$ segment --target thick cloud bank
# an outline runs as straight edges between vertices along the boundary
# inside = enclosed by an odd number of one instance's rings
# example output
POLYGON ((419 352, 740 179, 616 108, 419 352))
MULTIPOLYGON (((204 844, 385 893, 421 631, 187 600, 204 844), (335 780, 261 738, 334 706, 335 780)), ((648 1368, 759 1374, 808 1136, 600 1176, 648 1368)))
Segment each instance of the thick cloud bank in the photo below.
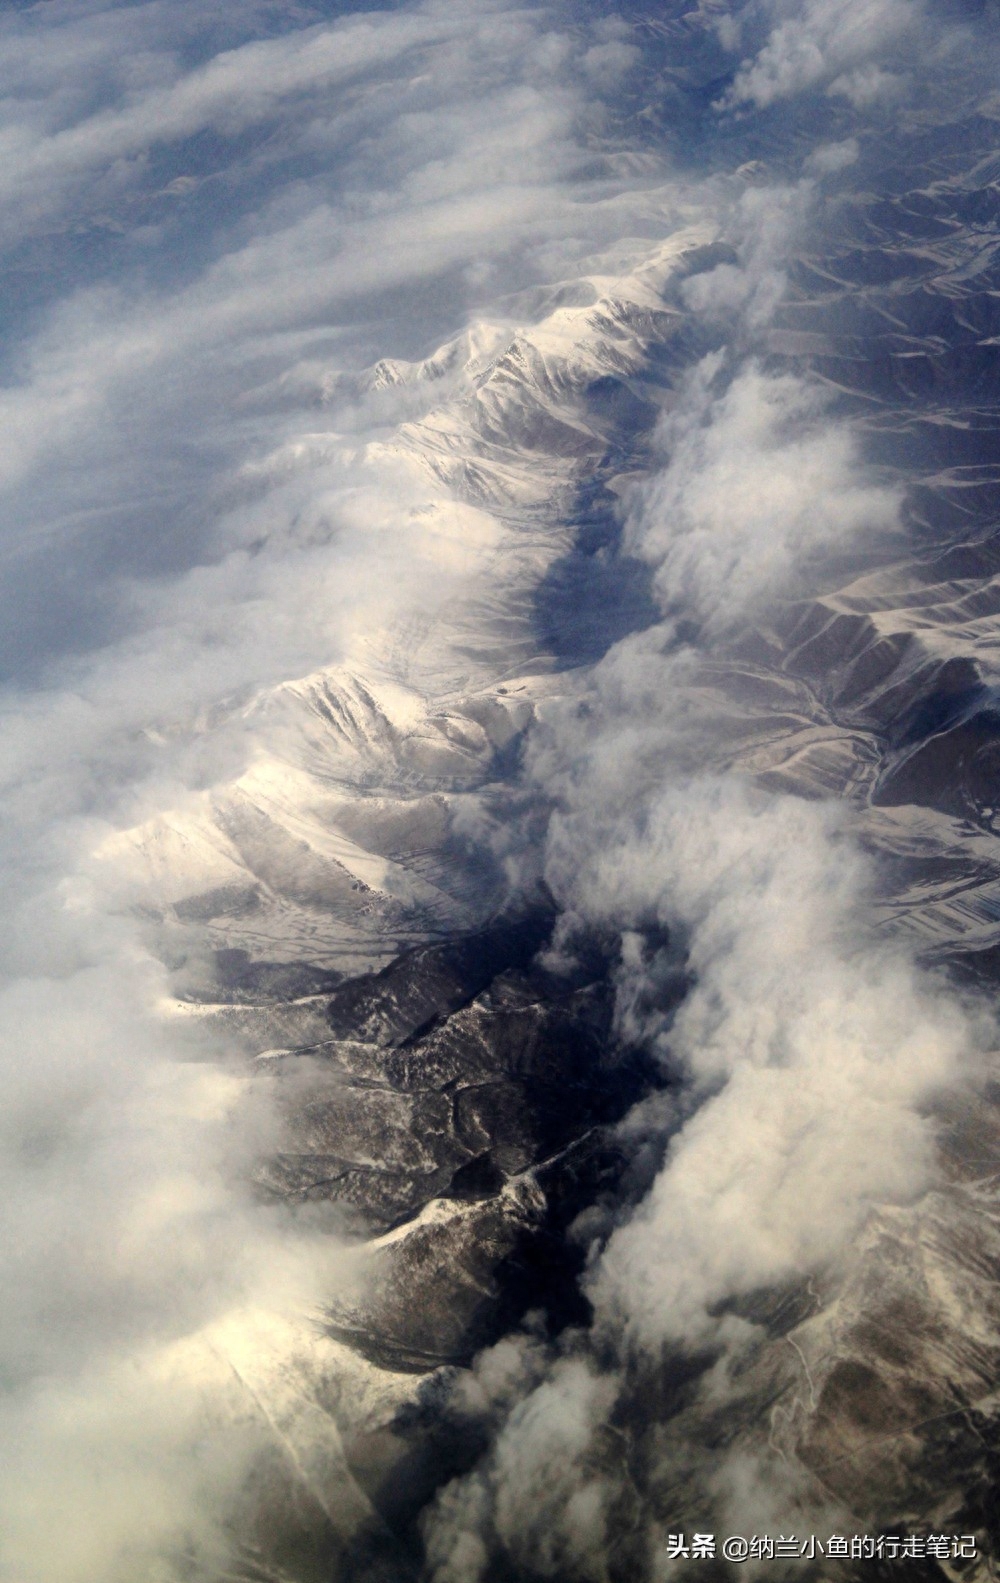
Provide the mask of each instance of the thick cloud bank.
MULTIPOLYGON (((911 1205, 937 1178, 934 1108, 992 1042, 989 1014, 873 922, 875 872, 850 776, 844 798, 776 783, 774 745, 801 728, 794 696, 767 741, 746 731, 788 608, 897 553, 915 523, 904 446, 887 462, 872 412, 836 369, 800 369, 784 307, 809 301, 800 255, 859 183, 899 165, 899 117, 917 143, 962 83, 988 107, 981 19, 900 0, 629 8, 452 4, 46 3, 0 16, 0 258, 6 301, 0 357, 0 774, 4 803, 0 945, 0 1577, 7 1583, 388 1576, 400 1564, 437 1579, 662 1576, 662 1500, 650 1517, 621 1457, 631 1391, 665 1356, 701 1358, 705 1396, 722 1402, 758 1332, 741 1303, 843 1269, 873 1207, 911 1205), (219 960, 359 974, 540 891, 559 909, 544 970, 567 981, 596 939, 615 964, 615 1039, 651 1058, 657 1081, 617 1132, 633 1174, 577 1221, 589 1326, 547 1336, 532 1322, 437 1384, 464 1446, 423 1492, 422 1543, 397 1541, 352 1452, 352 1431, 395 1402, 432 1412, 406 1375, 365 1366, 317 1317, 365 1287, 357 1225, 329 1201, 279 1207, 249 1185, 284 1140, 280 1084, 242 1021, 211 1000, 219 960), (599 605, 587 651, 563 649, 542 620, 598 472, 618 522, 593 559, 611 589, 614 557, 642 582, 641 632, 599 605), (410 868, 397 832, 420 804, 410 868)), ((712 1498, 741 1521, 802 1494, 735 1454, 707 1476, 712 1498)), ((289 1048, 333 1043, 306 989, 285 1007, 289 1048)), ((802 748, 849 756, 832 714, 802 748)), ((890 312, 873 308, 850 346, 858 363, 890 312)), ((681 1453, 661 1448, 654 1475, 668 1487, 681 1453)))

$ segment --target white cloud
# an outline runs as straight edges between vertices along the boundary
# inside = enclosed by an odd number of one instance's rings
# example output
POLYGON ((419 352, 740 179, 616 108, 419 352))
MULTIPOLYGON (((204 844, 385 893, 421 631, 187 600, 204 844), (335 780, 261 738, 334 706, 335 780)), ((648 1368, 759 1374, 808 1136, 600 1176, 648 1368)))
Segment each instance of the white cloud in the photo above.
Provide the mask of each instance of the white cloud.
POLYGON ((857 105, 874 103, 891 80, 880 75, 879 62, 917 29, 922 19, 922 8, 910 0, 807 0, 805 4, 770 3, 764 13, 773 20, 767 40, 754 57, 743 62, 721 103, 726 109, 749 105, 762 109, 838 80, 832 91, 845 92, 847 83, 866 83, 872 92, 866 99, 854 99, 857 105))
POLYGON ((598 1375, 583 1360, 561 1359, 555 1363, 547 1379, 535 1387, 514 1409, 500 1433, 486 1471, 446 1487, 427 1529, 429 1572, 435 1583, 479 1583, 499 1542, 508 1555, 544 1578, 571 1574, 600 1583, 606 1578, 606 1527, 609 1486, 594 1467, 588 1469, 595 1437, 606 1421, 615 1397, 615 1379, 598 1375))
POLYGON ((828 393, 793 376, 766 375, 751 362, 718 396, 712 390, 721 362, 713 355, 694 373, 685 402, 664 421, 658 438, 670 459, 666 470, 635 491, 626 532, 630 547, 655 566, 655 584, 665 610, 698 615, 714 628, 744 617, 753 606, 783 590, 812 552, 890 533, 898 524, 899 492, 866 479, 858 463, 855 439, 846 425, 825 419, 828 393))
POLYGON ((927 1185, 931 1136, 919 1110, 932 1093, 955 1078, 976 1037, 959 1005, 921 981, 907 957, 877 943, 863 929, 864 868, 834 812, 822 805, 752 794, 737 782, 691 780, 644 799, 626 821, 605 808, 592 825, 586 812, 557 822, 548 872, 550 880, 581 916, 619 926, 653 918, 684 934, 694 986, 662 1041, 671 1063, 706 1098, 672 1141, 666 1164, 647 1200, 629 1224, 615 1233, 589 1285, 600 1310, 654 1348, 663 1339, 696 1342, 719 1300, 817 1269, 840 1252, 872 1204, 904 1200, 927 1185))
POLYGON ((851 167, 860 158, 860 146, 857 139, 852 137, 839 142, 821 145, 809 156, 806 167, 809 171, 818 175, 838 173, 851 167))

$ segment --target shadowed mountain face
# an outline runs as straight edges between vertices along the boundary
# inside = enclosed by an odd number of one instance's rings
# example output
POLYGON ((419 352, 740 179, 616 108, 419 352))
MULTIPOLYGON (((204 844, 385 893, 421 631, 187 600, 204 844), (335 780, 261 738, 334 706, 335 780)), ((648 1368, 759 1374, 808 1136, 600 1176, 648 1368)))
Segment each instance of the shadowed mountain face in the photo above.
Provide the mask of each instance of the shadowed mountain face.
POLYGON ((11 298, 0 483, 9 505, 4 761, 9 812, 0 1017, 10 1036, 0 1160, 11 1267, 0 1267, 0 1430, 16 1452, 0 1503, 0 1577, 13 1583, 644 1583, 729 1578, 724 1535, 871 1535, 880 1555, 764 1556, 767 1577, 988 1579, 1000 1561, 1000 1034, 1000 161, 995 10, 891 0, 773 0, 648 8, 287 7, 192 4, 173 23, 154 6, 15 8, 4 27, 23 78, 0 89, 11 171, 0 174, 0 260, 11 298), (52 70, 58 49, 85 63, 77 99, 52 70), (81 1537, 69 1556, 50 1511, 81 1537))

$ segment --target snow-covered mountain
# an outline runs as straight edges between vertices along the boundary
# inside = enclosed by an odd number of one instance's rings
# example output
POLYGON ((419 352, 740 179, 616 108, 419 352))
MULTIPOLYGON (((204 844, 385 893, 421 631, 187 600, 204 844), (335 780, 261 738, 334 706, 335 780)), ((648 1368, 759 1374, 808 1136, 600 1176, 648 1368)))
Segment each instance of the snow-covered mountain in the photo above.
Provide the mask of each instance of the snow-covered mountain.
MULTIPOLYGON (((1000 1549, 994 1486, 1000 1381, 996 991, 1000 896, 996 49, 989 7, 783 0, 618 15, 453 7, 209 9, 193 1, 180 32, 155 7, 96 7, 67 27, 96 74, 73 103, 32 41, 38 7, 8 28, 29 88, 0 86, 12 161, 0 260, 12 293, 0 476, 10 522, 3 788, 9 811, 0 1009, 10 1033, 3 1170, 12 1262, 0 1311, 1 1428, 20 1449, 0 1512, 0 1575, 14 1583, 330 1583, 609 1583, 730 1574, 722 1559, 684 1553, 693 1533, 898 1535, 920 1548, 920 1577, 991 1578, 1000 1549), (72 1557, 44 1518, 54 1500, 81 1532, 72 1557), (80 277, 69 297, 39 266, 49 247, 80 277), (940 1535, 972 1535, 976 1555, 941 1552, 940 1535), (136 46, 119 69, 115 17, 136 46)), ((842 1551, 791 1563, 801 1578, 861 1578, 882 1564, 842 1551)))
MULTIPOLYGON (((300 1467, 299 1436, 326 1448, 319 1483, 358 1489, 347 1571, 408 1564, 397 1545, 450 1456, 467 1457, 470 1434, 431 1410, 436 1380, 541 1304, 557 1326, 585 1320, 571 1222, 598 1203, 629 1202, 629 1147, 615 1125, 665 1079, 613 1017, 614 949, 607 945, 566 978, 532 962, 553 926, 553 898, 503 857, 527 842, 508 833, 539 819, 539 792, 524 785, 520 750, 541 710, 588 695, 593 621, 608 635, 619 618, 609 602, 638 598, 615 572, 616 512, 653 466, 648 436, 713 338, 691 309, 691 281, 734 266, 735 254, 703 226, 633 253, 628 273, 588 273, 559 293, 575 299, 525 326, 476 326, 419 363, 383 362, 353 377, 351 398, 416 388, 421 411, 366 448, 361 471, 390 460, 448 580, 441 606, 405 609, 391 631, 363 633, 337 666, 271 688, 220 714, 209 729, 250 732, 248 769, 102 844, 97 868, 172 967, 176 999, 163 1013, 220 1027, 265 1068, 284 1122, 280 1147, 258 1167, 262 1191, 298 1203, 335 1202, 348 1214, 364 1276, 358 1295, 327 1303, 318 1340, 278 1339, 297 1356, 299 1406, 280 1419, 283 1365, 247 1386, 300 1467), (599 602, 547 615, 546 594, 573 559, 588 558, 599 602)), ((990 533, 989 406, 956 411, 942 360, 988 356, 989 337, 968 333, 966 349, 918 332, 928 317, 977 323, 993 290, 971 263, 982 243, 954 227, 946 257, 921 255, 919 296, 906 283, 912 257, 895 229, 848 258, 889 278, 854 295, 826 233, 797 261, 768 339, 771 368, 831 385, 886 479, 906 479, 908 527, 805 567, 809 588, 787 588, 706 646, 695 636, 683 678, 690 770, 745 775, 771 794, 846 800, 880 877, 871 925, 988 980, 1000 926, 1000 850, 992 821, 990 668, 999 603, 990 533), (907 457, 914 429, 931 429, 969 458, 916 478, 907 457), (851 316, 890 315, 884 335, 857 329, 851 316)), ((992 1299, 994 1134, 969 1091, 934 1106, 942 1158, 926 1196, 871 1211, 858 1240, 822 1278, 733 1299, 761 1338, 716 1406, 692 1380, 651 1419, 624 1384, 621 1409, 639 1454, 675 1471, 639 1491, 664 1526, 703 1524, 723 1445, 765 1445, 799 1470, 795 1501, 876 1527, 989 1527, 979 1491, 1000 1338, 992 1299)), ((287 1459, 269 1485, 277 1511, 310 1504, 320 1552, 344 1518, 287 1459)), ((271 465, 290 467, 344 442, 317 432, 287 444, 271 465)), ((965 172, 893 202, 908 212, 968 189, 965 172)), ((635 1559, 635 1516, 616 1542, 635 1559)))

